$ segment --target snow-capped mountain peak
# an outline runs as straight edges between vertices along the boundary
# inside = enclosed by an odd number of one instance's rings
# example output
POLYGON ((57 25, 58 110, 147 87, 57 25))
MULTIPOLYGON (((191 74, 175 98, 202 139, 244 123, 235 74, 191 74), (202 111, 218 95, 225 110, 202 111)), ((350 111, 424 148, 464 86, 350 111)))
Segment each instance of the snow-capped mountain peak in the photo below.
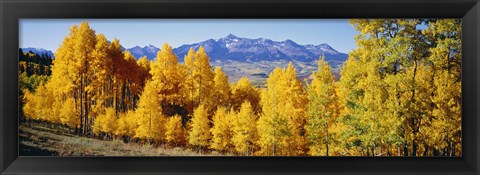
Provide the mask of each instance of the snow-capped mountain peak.
POLYGON ((196 49, 200 46, 203 46, 211 58, 212 61, 217 60, 229 60, 244 61, 249 60, 253 61, 283 59, 288 60, 310 61, 317 60, 321 55, 325 54, 327 59, 334 59, 345 60, 347 56, 343 53, 338 52, 327 44, 313 45, 301 45, 289 39, 282 41, 275 41, 265 38, 252 39, 239 37, 232 34, 230 34, 225 37, 215 40, 212 39, 201 42, 181 46, 172 50, 180 57, 186 54, 190 48, 196 49))
MULTIPOLYGON (((260 38, 254 39, 239 37, 233 34, 230 34, 225 37, 217 39, 209 39, 201 42, 183 45, 173 49, 173 52, 180 58, 187 54, 189 49, 192 48, 196 50, 202 45, 212 61, 220 60, 249 61, 263 61, 286 60, 293 60, 303 62, 309 62, 317 60, 324 54, 327 60, 334 60, 340 63, 346 60, 347 54, 339 52, 329 45, 325 43, 314 45, 313 44, 301 45, 292 40, 288 39, 284 41, 275 41, 265 38, 260 38)), ((157 54, 160 49, 152 44, 149 44, 145 46, 135 46, 124 50, 128 50, 137 59, 145 55, 149 60, 154 60, 157 54)), ((40 48, 23 48, 25 52, 32 51, 38 53, 48 52, 47 50, 40 48)), ((51 55, 53 55, 50 50, 51 55)))
POLYGON ((143 56, 146 56, 147 58, 147 59, 151 60, 155 59, 156 56, 158 51, 160 50, 159 48, 153 45, 149 44, 149 45, 143 47, 139 46, 135 46, 131 48, 127 49, 134 57, 138 59, 143 56))

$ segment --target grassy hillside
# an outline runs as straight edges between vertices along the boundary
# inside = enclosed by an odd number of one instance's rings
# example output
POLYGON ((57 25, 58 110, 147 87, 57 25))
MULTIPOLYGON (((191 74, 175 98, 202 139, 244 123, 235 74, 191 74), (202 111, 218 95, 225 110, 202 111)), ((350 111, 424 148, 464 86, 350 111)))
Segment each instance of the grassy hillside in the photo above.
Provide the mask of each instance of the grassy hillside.
POLYGON ((171 147, 164 145, 154 146, 149 144, 133 143, 125 143, 120 140, 112 140, 108 141, 82 137, 71 134, 71 130, 69 128, 58 126, 47 126, 46 124, 38 123, 32 123, 30 124, 20 124, 19 131, 19 137, 20 143, 19 147, 20 151, 20 156, 221 156, 221 154, 216 152, 203 152, 194 150, 187 148, 171 147))
MULTIPOLYGON (((213 68, 214 67, 219 65, 222 69, 228 76, 229 83, 233 83, 237 82, 240 78, 244 77, 248 77, 256 87, 265 87, 268 76, 275 68, 286 68, 289 62, 293 62, 292 63, 297 70, 297 74, 302 81, 306 79, 310 81, 313 77, 311 77, 313 71, 315 71, 318 69, 317 62, 303 63, 305 62, 283 60, 273 61, 246 62, 232 61, 228 60, 229 61, 216 61, 211 63, 213 68)), ((338 81, 340 69, 343 62, 335 62, 335 61, 331 63, 332 67, 332 72, 338 81)))

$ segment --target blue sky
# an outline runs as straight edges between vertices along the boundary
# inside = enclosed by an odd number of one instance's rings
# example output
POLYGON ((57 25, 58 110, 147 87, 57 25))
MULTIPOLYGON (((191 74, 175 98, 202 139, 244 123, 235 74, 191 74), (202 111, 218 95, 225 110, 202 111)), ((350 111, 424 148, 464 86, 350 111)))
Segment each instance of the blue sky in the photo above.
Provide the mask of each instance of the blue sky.
POLYGON ((68 29, 73 25, 77 25, 83 21, 89 22, 92 29, 98 33, 102 33, 110 40, 116 37, 125 48, 130 48, 137 45, 142 46, 151 44, 160 47, 164 43, 168 43, 174 47, 177 47, 183 44, 189 44, 203 41, 209 39, 217 39, 232 34, 240 37, 253 38, 267 38, 276 41, 292 40, 302 45, 309 44, 317 44, 327 43, 337 50, 341 52, 347 53, 356 47, 354 39, 356 32, 346 19, 21 19, 19 28, 20 30, 19 42, 21 47, 35 47, 55 51, 68 33, 68 29))

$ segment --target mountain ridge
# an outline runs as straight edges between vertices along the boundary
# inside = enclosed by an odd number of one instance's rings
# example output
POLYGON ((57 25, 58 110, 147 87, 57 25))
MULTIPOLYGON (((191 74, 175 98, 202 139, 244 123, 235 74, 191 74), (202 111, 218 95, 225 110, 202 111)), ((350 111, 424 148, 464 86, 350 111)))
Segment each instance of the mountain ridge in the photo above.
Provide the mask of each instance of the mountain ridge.
MULTIPOLYGON (((232 34, 218 39, 210 39, 200 42, 182 45, 172 50, 176 54, 179 62, 183 62, 183 58, 192 47, 196 51, 201 45, 209 56, 212 67, 219 66, 226 72, 229 77, 229 82, 235 82, 242 77, 248 77, 256 84, 260 86, 264 85, 266 81, 266 77, 270 74, 272 70, 278 67, 284 68, 288 63, 292 63, 297 70, 299 78, 304 79, 311 79, 311 73, 317 70, 317 62, 321 56, 325 56, 325 60, 329 63, 336 78, 338 78, 341 66, 348 56, 347 54, 338 51, 326 43, 316 45, 312 44, 301 45, 293 41, 288 39, 284 41, 275 41, 265 38, 260 38, 252 39, 239 37, 232 34)), ((137 60, 144 55, 150 60, 154 60, 157 54, 160 49, 152 44, 145 46, 135 46, 127 49, 122 47, 122 51, 128 50, 137 60)))
MULTIPOLYGON (((210 39, 196 43, 184 44, 172 50, 178 56, 181 63, 183 56, 187 54, 189 49, 192 48, 196 50, 202 45, 213 62, 219 60, 248 61, 252 62, 259 61, 268 61, 285 60, 307 62, 316 61, 324 54, 326 61, 334 60, 338 62, 344 62, 349 55, 338 51, 326 43, 318 44, 319 45, 309 44, 301 45, 289 39, 282 41, 275 41, 265 38, 259 38, 253 39, 240 37, 230 34, 225 37, 217 39, 210 39)), ((160 48, 150 44, 145 46, 136 46, 129 48, 122 48, 122 51, 128 50, 135 58, 139 59, 140 57, 145 56, 150 60, 154 60, 160 48)), ((52 51, 41 48, 26 47, 28 48, 22 48, 25 52, 46 53, 53 57, 54 55, 52 51)))
POLYGON ((211 39, 196 43, 189 44, 185 44, 173 49, 173 52, 178 56, 182 56, 187 54, 190 48, 197 50, 199 46, 203 46, 205 50, 210 57, 212 61, 221 60, 248 61, 268 61, 281 60, 279 59, 306 62, 317 61, 324 54, 327 61, 334 60, 342 62, 345 61, 348 56, 347 54, 339 52, 329 45, 325 43, 317 45, 309 44, 305 45, 301 45, 289 39, 282 41, 274 41, 270 39, 262 38, 251 39, 239 37, 232 34, 229 34, 228 36, 217 39, 211 39))
POLYGON ((21 48, 23 52, 28 53, 28 52, 32 52, 40 55, 45 54, 46 54, 53 58, 54 57, 54 53, 50 50, 48 50, 41 48, 27 47, 25 48, 21 48))

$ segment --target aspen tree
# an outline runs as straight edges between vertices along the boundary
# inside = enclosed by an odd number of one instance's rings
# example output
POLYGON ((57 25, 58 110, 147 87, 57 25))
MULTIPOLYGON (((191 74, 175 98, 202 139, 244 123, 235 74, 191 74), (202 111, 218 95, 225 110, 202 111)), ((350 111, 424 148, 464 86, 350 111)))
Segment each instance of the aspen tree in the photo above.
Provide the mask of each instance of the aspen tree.
POLYGON ((188 143, 195 146, 206 147, 210 145, 211 134, 210 131, 210 122, 208 112, 204 104, 200 104, 194 111, 193 116, 191 120, 191 128, 189 132, 188 143))
POLYGON ((334 87, 334 78, 330 68, 330 67, 323 56, 318 62, 318 71, 313 73, 313 79, 311 84, 307 88, 309 102, 307 118, 307 123, 305 127, 307 134, 307 139, 309 142, 309 153, 312 155, 322 155, 329 156, 329 145, 332 139, 331 133, 328 132, 330 127, 332 126, 338 110, 335 104, 337 100, 334 87))
POLYGON ((240 110, 232 120, 232 132, 233 130, 232 142, 235 147, 235 150, 241 154, 246 155, 252 155, 254 148, 254 143, 257 138, 257 128, 254 124, 257 120, 257 116, 255 115, 251 104, 247 101, 242 104, 242 105, 240 110))
POLYGON ((228 116, 232 114, 230 114, 225 107, 218 107, 212 119, 212 123, 213 125, 211 129, 210 130, 212 137, 210 145, 210 148, 221 151, 226 151, 230 149, 232 145, 232 120, 233 120, 235 116, 235 112, 232 111, 233 117, 228 116))
POLYGON ((227 75, 225 75, 221 68, 217 66, 215 69, 214 83, 214 87, 213 100, 217 106, 222 106, 226 107, 230 105, 230 101, 231 93, 230 87, 228 83, 228 79, 227 75))
POLYGON ((250 80, 246 77, 243 77, 238 80, 238 82, 232 84, 231 87, 231 104, 234 109, 238 111, 243 103, 247 101, 251 104, 255 114, 259 114, 261 112, 260 99, 260 91, 251 84, 250 80))
POLYGON ((182 120, 181 116, 177 115, 170 117, 167 120, 165 128, 166 128, 165 139, 167 142, 175 146, 181 145, 185 144, 185 136, 184 129, 182 124, 182 120))

